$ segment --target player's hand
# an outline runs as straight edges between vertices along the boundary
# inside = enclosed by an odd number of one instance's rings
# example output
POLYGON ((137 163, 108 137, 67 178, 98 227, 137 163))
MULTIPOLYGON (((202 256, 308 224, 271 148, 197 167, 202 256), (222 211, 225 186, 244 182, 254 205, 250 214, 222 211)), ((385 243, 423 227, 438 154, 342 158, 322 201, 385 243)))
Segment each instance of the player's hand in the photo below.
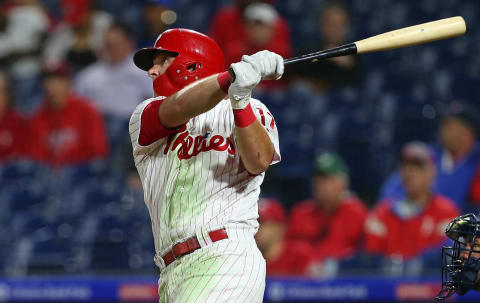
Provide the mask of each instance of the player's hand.
POLYGON ((245 55, 242 56, 242 61, 250 63, 260 74, 262 80, 277 80, 281 78, 283 74, 284 70, 284 65, 283 58, 279 55, 275 53, 271 52, 267 50, 263 50, 252 55, 251 56, 245 55))
POLYGON ((260 81, 261 80, 261 76, 257 69, 252 66, 252 64, 243 61, 241 62, 231 64, 230 68, 232 69, 235 75, 235 79, 228 89, 228 93, 233 109, 241 109, 245 108, 248 104, 253 90, 260 81))

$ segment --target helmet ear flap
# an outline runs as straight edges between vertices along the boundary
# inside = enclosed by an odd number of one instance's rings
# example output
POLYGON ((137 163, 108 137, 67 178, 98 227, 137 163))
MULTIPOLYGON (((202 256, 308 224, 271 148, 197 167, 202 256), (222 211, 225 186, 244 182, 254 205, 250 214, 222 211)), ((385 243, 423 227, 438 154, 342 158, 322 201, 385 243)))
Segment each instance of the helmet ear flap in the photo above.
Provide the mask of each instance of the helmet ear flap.
POLYGON ((155 93, 159 96, 163 96, 167 97, 173 94, 177 91, 181 89, 182 87, 177 86, 176 83, 172 82, 170 78, 170 76, 169 78, 166 72, 158 77, 153 81, 153 88, 155 93))

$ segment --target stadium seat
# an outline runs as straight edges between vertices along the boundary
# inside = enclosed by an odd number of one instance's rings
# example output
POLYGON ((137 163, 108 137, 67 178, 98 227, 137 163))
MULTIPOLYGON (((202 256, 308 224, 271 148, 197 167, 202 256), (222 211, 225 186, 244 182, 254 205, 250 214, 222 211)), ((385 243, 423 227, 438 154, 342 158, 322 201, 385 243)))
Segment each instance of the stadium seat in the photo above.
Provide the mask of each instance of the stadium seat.
POLYGON ((125 234, 124 230, 115 228, 107 230, 102 230, 97 236, 92 244, 92 250, 90 262, 90 270, 105 272, 106 271, 127 270, 130 268, 129 263, 129 259, 128 244, 125 238, 125 234))
POLYGON ((3 189, 4 194, 4 198, 3 202, 10 206, 9 211, 11 212, 18 213, 32 211, 41 211, 45 206, 49 197, 49 193, 48 188, 37 184, 32 185, 32 184, 25 183, 20 185, 11 185, 7 188, 3 189))
POLYGON ((30 235, 30 239, 33 241, 34 245, 32 256, 29 260, 27 270, 29 274, 47 273, 50 274, 64 274, 69 272, 68 265, 72 258, 71 247, 71 236, 63 237, 57 233, 55 229, 51 227, 47 227, 38 230, 30 235))
POLYGON ((32 180, 41 180, 48 176, 50 172, 49 168, 46 166, 37 162, 27 159, 20 159, 18 160, 14 160, 0 164, 0 186, 4 186, 21 183, 23 182, 28 184, 32 182, 32 180))
POLYGON ((100 180, 106 177, 107 171, 107 165, 105 161, 101 160, 96 160, 89 163, 78 165, 68 165, 60 169, 56 175, 58 182, 69 191, 73 187, 83 186, 81 185, 92 180, 100 180))

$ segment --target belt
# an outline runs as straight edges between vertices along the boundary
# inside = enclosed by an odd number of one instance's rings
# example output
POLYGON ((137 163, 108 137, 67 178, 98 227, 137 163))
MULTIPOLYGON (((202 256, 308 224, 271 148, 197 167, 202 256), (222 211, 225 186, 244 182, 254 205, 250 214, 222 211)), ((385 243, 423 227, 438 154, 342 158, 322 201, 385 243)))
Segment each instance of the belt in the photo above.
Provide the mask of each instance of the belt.
MULTIPOLYGON (((196 250, 200 248, 201 246, 196 236, 192 236, 194 237, 189 238, 183 242, 175 244, 172 249, 163 255, 162 258, 166 266, 167 266, 177 259, 196 250)), ((212 242, 216 242, 220 240, 227 239, 228 237, 226 230, 223 228, 208 232, 210 238, 212 242)))

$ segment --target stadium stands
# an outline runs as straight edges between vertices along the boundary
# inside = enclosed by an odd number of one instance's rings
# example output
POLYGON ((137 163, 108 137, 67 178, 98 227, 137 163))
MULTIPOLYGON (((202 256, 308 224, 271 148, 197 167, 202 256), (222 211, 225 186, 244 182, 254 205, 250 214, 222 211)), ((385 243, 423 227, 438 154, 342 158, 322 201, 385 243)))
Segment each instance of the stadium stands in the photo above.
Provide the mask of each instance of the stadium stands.
MULTIPOLYGON (((434 141, 440 115, 447 101, 458 98, 476 102, 480 91, 478 83, 480 64, 478 53, 480 32, 475 14, 480 8, 478 1, 432 1, 400 2, 391 0, 379 1, 346 1, 353 17, 350 37, 354 40, 396 28, 449 16, 463 15, 467 22, 468 36, 418 47, 361 56, 368 75, 362 85, 332 90, 322 94, 316 93, 306 85, 297 83, 281 90, 257 92, 255 97, 263 101, 271 111, 279 128, 282 162, 267 176, 276 182, 266 182, 270 191, 275 191, 274 185, 291 178, 301 180, 287 189, 295 194, 281 200, 288 204, 306 197, 309 186, 306 180, 312 172, 311 162, 319 150, 335 150, 343 156, 351 169, 351 187, 370 205, 374 204, 380 184, 394 167, 398 150, 406 142, 414 140, 434 141)), ((95 162, 78 166, 74 165, 54 170, 29 160, 17 160, 0 165, 0 273, 5 276, 20 276, 28 274, 114 273, 151 274, 155 271, 153 260, 154 250, 148 213, 143 204, 143 194, 126 186, 126 171, 121 171, 105 162, 95 162)), ((307 40, 314 39, 318 1, 276 0, 278 11, 287 18, 292 29, 293 44, 298 45, 307 40)), ((206 31, 209 19, 216 9, 229 1, 204 2, 189 0, 177 1, 178 21, 176 25, 206 31)), ((339 265, 339 273, 349 275, 363 272, 367 269, 380 268, 380 264, 368 263, 360 256, 339 265)), ((121 9, 132 4, 128 1, 118 1, 118 5, 100 6, 106 10, 126 11, 121 9)), ((439 265, 427 264, 431 269, 439 265)))

